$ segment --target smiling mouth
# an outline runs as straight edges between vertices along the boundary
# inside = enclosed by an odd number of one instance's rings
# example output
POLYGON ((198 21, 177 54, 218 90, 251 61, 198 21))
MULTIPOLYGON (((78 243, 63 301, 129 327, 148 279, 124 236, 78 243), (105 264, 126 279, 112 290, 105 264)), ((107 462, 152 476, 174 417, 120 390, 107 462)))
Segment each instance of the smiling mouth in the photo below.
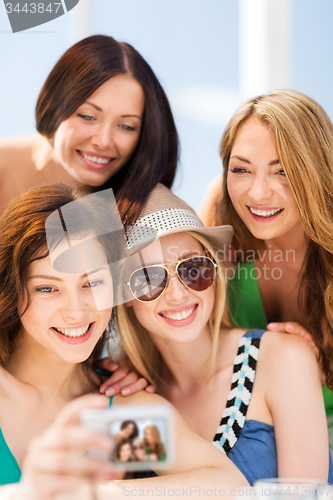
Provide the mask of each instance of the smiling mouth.
POLYGON ((78 150, 77 150, 78 152, 81 156, 89 161, 102 165, 105 165, 113 161, 115 159, 113 158, 105 158, 97 156, 90 155, 78 150))
POLYGON ((175 313, 157 313, 161 316, 171 320, 180 321, 187 319, 194 311, 198 306, 197 303, 196 305, 181 312, 175 313))
POLYGON ((264 218, 268 218, 271 217, 284 210, 283 208, 280 208, 269 211, 263 210, 258 210, 251 207, 248 207, 251 213, 253 213, 253 214, 264 218))
POLYGON ((71 338, 80 337, 87 333, 87 332, 90 328, 92 324, 92 323, 89 324, 83 327, 77 328, 59 328, 53 327, 54 330, 63 335, 71 338))

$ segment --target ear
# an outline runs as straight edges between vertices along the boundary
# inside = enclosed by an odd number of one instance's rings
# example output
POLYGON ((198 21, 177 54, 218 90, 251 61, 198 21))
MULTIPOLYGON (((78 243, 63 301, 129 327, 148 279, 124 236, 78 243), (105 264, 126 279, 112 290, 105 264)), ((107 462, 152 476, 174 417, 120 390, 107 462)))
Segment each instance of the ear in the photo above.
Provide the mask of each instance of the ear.
POLYGON ((132 307, 134 300, 132 300, 124 303, 125 307, 132 307))

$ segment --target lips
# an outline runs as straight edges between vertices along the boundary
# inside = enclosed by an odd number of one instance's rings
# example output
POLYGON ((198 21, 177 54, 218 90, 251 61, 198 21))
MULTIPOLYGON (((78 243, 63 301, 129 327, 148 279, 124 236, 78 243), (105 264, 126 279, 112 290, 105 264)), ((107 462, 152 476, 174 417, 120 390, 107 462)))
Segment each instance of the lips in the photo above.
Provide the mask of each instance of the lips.
POLYGON ((91 168, 98 169, 104 169, 108 167, 110 163, 112 163, 115 159, 114 157, 98 154, 94 152, 86 152, 78 150, 76 150, 77 153, 80 158, 85 164, 91 168))
POLYGON ((166 318, 178 321, 184 320, 188 318, 193 312, 197 306, 195 305, 189 308, 185 309, 180 312, 181 311, 175 312, 166 312, 160 313, 158 314, 166 318))
POLYGON ((256 220, 272 220, 270 219, 275 218, 284 210, 283 208, 263 207, 259 207, 261 208, 248 206, 247 207, 252 217, 256 220))
POLYGON ((89 328, 91 324, 87 324, 87 325, 77 328, 65 328, 53 327, 55 330, 64 335, 71 338, 75 337, 79 337, 85 334, 89 328))
POLYGON ((194 321, 198 308, 198 304, 192 304, 185 307, 180 308, 176 309, 170 309, 162 311, 158 313, 161 318, 166 322, 172 326, 181 327, 186 326, 194 321))
POLYGON ((68 327, 64 328, 60 327, 52 327, 51 329, 58 338, 62 341, 68 344, 80 344, 86 342, 90 337, 92 333, 95 323, 88 324, 77 327, 68 327))

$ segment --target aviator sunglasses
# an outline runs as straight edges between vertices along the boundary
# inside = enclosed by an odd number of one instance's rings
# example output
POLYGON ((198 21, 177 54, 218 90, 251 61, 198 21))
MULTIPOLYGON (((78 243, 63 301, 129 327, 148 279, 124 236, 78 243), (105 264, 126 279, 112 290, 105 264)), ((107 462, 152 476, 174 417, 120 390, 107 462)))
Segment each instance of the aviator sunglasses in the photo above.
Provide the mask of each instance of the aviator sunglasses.
POLYGON ((172 264, 176 264, 174 272, 170 272, 168 268, 162 264, 147 266, 137 269, 131 274, 128 282, 131 292, 135 299, 141 302, 148 302, 156 300, 163 294, 167 287, 171 274, 176 273, 179 280, 186 288, 196 291, 203 291, 209 288, 214 282, 216 275, 217 264, 209 257, 204 256, 200 257, 193 257, 168 263, 168 265, 172 264))

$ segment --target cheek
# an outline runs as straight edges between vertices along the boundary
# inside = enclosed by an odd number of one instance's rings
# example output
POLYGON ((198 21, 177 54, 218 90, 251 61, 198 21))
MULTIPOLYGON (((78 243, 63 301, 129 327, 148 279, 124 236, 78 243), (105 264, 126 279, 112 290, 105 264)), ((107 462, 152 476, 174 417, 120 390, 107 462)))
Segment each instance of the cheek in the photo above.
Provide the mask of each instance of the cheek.
POLYGON ((119 147, 122 151, 123 153, 126 157, 130 157, 134 151, 138 143, 138 137, 133 137, 129 138, 129 137, 125 140, 122 138, 119 142, 119 147))
POLYGON ((237 193, 240 191, 236 188, 235 183, 233 177, 228 174, 227 181, 227 190, 230 198, 233 204, 237 202, 237 193))
POLYGON ((136 317, 140 324, 146 328, 147 329, 151 324, 154 314, 155 309, 148 304, 143 304, 137 301, 133 304, 133 309, 136 317))

